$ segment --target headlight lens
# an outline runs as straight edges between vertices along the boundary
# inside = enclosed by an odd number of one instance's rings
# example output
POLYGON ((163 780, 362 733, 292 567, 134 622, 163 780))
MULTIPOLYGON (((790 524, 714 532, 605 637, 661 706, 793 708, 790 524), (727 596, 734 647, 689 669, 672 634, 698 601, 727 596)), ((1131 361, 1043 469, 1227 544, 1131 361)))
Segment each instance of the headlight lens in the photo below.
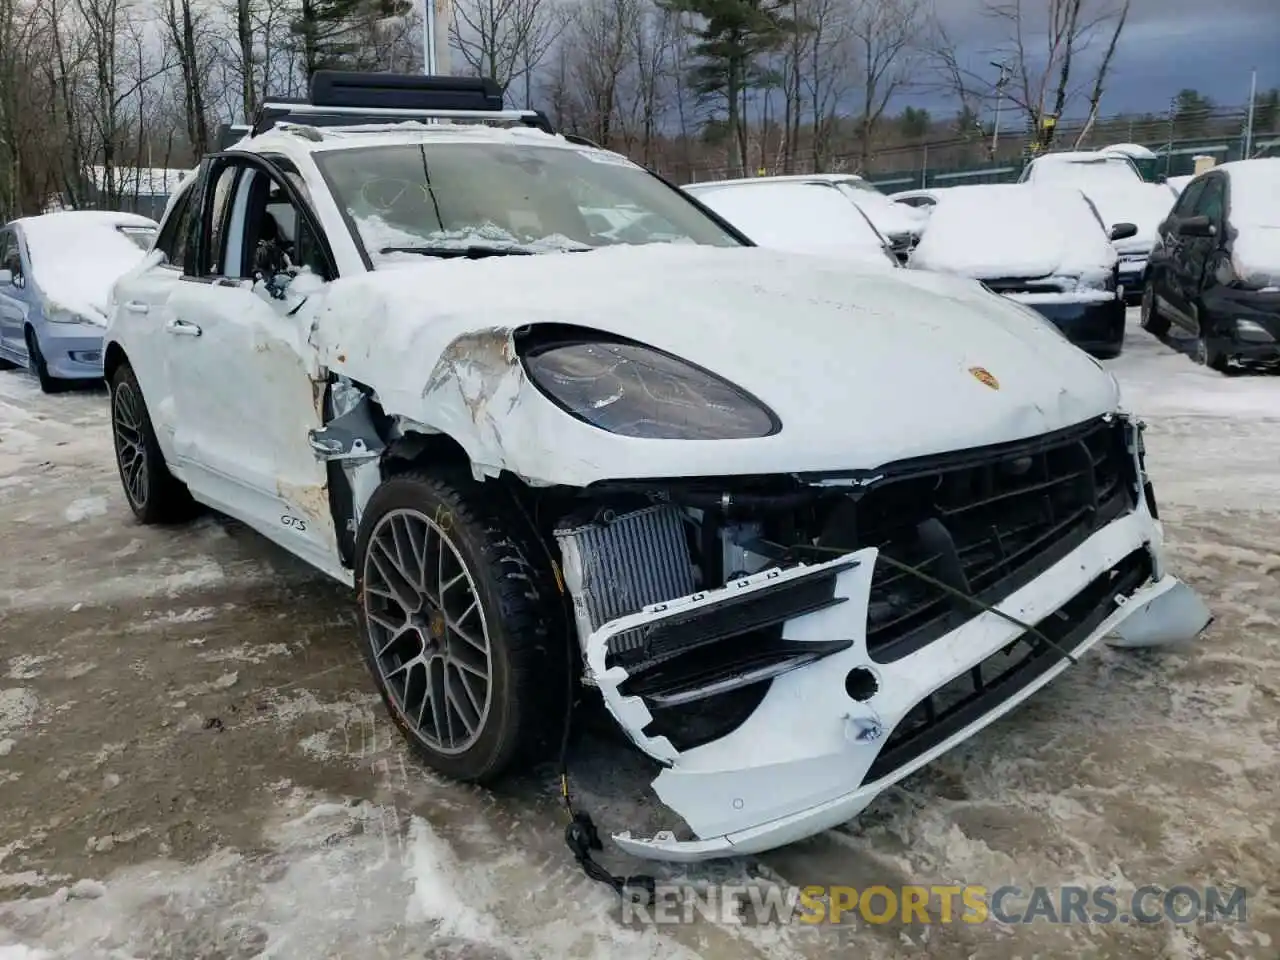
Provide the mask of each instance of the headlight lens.
POLYGON ((557 345, 539 349, 523 358, 532 382, 571 415, 612 434, 647 439, 719 440, 760 438, 777 432, 780 426, 772 413, 744 391, 704 370, 653 349, 634 343, 592 342, 557 345))
POLYGON ((81 315, 69 310, 59 308, 47 311, 44 318, 50 322, 57 323, 80 324, 92 324, 92 321, 81 315))
POLYGON ((1249 342, 1267 343, 1274 342, 1274 338, 1267 328, 1252 320, 1240 318, 1235 320, 1235 326, 1237 335, 1241 340, 1249 342))

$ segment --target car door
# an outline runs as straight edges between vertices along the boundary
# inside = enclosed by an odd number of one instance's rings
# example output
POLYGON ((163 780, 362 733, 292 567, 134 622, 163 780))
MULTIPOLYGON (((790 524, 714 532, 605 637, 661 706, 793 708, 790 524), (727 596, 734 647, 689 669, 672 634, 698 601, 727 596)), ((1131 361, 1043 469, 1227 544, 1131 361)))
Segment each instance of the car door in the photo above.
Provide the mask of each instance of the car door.
POLYGON ((166 360, 166 348, 170 345, 164 332, 171 317, 169 298, 178 289, 185 271, 194 267, 203 179, 201 174, 175 198, 158 235, 153 254, 116 283, 116 303, 107 333, 108 340, 122 345, 137 378, 160 446, 168 464, 184 479, 184 466, 175 448, 176 410, 174 390, 166 360))
POLYGON ((1219 258, 1219 252, 1226 236, 1227 178, 1220 174, 1210 174, 1206 179, 1206 185, 1195 202, 1195 215, 1206 217, 1212 229, 1212 236, 1187 237, 1187 257, 1188 269, 1185 276, 1184 295, 1188 303, 1188 312, 1195 323, 1195 332, 1201 333, 1200 325, 1201 313, 1199 306, 1201 297, 1208 285, 1216 282, 1215 271, 1219 258))
POLYGON ((1213 236, 1182 236, 1176 277, 1179 306, 1188 320, 1188 328, 1199 334, 1198 302, 1208 274, 1212 271, 1223 230, 1226 202, 1226 184, 1224 176, 1211 174, 1204 178, 1204 187, 1195 198, 1190 213, 1191 217, 1205 217, 1213 229, 1213 236))
POLYGON ((186 273, 169 299, 171 315, 165 324, 166 360, 176 403, 175 449, 185 466, 186 481, 196 498, 240 519, 323 570, 340 570, 325 464, 316 457, 307 433, 321 426, 319 373, 308 340, 311 316, 305 309, 309 294, 294 290, 335 278, 332 261, 309 207, 285 176, 263 159, 231 154, 213 158, 204 189, 197 268, 186 273), (316 276, 301 282, 292 273, 300 261, 316 276))
POLYGON ((24 363, 26 358, 24 329, 27 311, 24 274, 15 227, 0 228, 0 269, 9 271, 11 276, 8 282, 0 283, 0 353, 15 362, 24 363))
POLYGON ((1206 184, 1205 178, 1199 178, 1188 185, 1165 220, 1158 229, 1159 241, 1151 256, 1149 268, 1157 308, 1181 326, 1188 328, 1193 326, 1184 292, 1185 276, 1191 271, 1186 261, 1189 239, 1178 232, 1179 223, 1193 216, 1196 204, 1206 184))

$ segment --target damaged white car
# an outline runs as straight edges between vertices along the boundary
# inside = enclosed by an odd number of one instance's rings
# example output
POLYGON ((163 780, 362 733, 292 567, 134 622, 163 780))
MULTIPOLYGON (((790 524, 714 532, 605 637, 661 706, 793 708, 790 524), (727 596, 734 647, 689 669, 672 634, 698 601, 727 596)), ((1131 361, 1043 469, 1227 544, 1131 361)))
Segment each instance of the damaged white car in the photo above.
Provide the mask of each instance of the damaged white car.
POLYGON ((237 518, 357 591, 363 652, 392 717, 428 763, 452 777, 487 782, 561 737, 569 696, 598 695, 634 745, 662 766, 652 787, 671 813, 670 831, 615 839, 639 856, 691 861, 761 851, 849 820, 880 792, 1013 708, 1100 640, 1144 646, 1193 639, 1210 618, 1199 598, 1166 569, 1139 426, 1121 411, 1114 378, 1040 319, 971 281, 758 249, 679 190, 617 155, 550 132, 539 114, 505 111, 487 83, 318 73, 310 104, 266 108, 254 135, 206 161, 172 201, 151 259, 120 282, 105 354, 118 466, 130 506, 143 523, 177 520, 196 501, 237 518), (595 234, 582 211, 639 210, 654 236, 595 234))

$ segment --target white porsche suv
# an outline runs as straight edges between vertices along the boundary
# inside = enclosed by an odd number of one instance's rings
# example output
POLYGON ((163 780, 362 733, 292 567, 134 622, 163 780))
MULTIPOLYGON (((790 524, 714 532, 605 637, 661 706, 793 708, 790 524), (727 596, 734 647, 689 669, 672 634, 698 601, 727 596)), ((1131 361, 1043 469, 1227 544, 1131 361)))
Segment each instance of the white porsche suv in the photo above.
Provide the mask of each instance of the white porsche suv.
POLYGON ((1032 312, 967 280, 760 249, 680 190, 616 154, 552 132, 540 113, 502 111, 500 93, 481 81, 319 73, 309 103, 267 106, 247 139, 205 160, 172 200, 151 257, 119 282, 104 351, 119 468, 129 505, 144 524, 181 520, 197 503, 235 517, 356 591, 363 653, 392 717, 425 760, 449 776, 484 783, 560 740, 580 691, 600 697, 629 739, 661 766, 653 788, 671 812, 671 831, 615 839, 638 855, 686 861, 758 851, 810 835, 851 818, 884 789, 1015 707, 1099 641, 1147 646, 1196 637, 1210 616, 1195 594, 1166 570, 1138 425, 1121 411, 1114 378, 1032 312))

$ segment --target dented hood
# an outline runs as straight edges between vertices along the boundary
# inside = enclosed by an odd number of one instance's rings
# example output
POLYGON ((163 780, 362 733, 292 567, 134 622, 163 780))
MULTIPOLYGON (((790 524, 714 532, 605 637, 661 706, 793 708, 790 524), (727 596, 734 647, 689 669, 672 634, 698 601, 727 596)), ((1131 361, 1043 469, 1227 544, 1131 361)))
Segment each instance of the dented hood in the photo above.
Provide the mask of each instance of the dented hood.
POLYGON ((921 272, 864 269, 839 261, 759 249, 657 245, 539 256, 426 262, 421 266, 335 282, 315 307, 312 338, 321 364, 374 387, 385 409, 453 435, 481 465, 566 484, 621 477, 870 469, 894 460, 1035 436, 1115 410, 1119 399, 1114 379, 1035 314, 968 281, 921 272), (568 323, 638 340, 711 370, 763 400, 783 422, 780 434, 756 440, 676 441, 620 438, 572 420, 530 387, 510 345, 511 332, 524 324, 568 323))

